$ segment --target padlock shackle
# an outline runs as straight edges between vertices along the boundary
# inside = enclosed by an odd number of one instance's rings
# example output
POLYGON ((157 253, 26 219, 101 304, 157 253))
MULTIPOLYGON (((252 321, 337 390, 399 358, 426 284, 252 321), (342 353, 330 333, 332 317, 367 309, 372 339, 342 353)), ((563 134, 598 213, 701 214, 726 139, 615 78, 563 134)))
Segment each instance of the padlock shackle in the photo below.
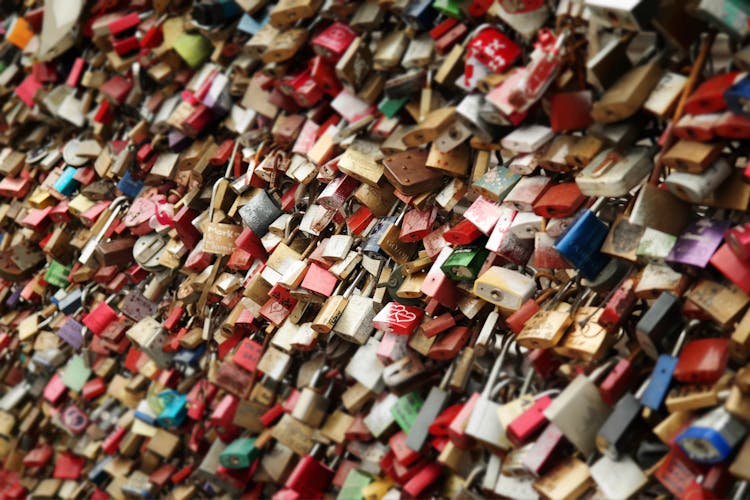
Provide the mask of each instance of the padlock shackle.
POLYGON ((523 396, 527 394, 531 385, 535 371, 531 368, 529 368, 523 380, 523 384, 520 390, 520 396, 523 396))
POLYGON ((546 311, 550 310, 560 301, 563 296, 573 284, 575 280, 574 279, 570 279, 557 291, 550 301, 545 304, 544 309, 546 311))
POLYGON ((692 319, 687 323, 681 331, 676 341, 672 350, 671 355, 674 359, 678 356, 686 340, 689 333, 691 332, 701 324, 701 321, 697 319, 692 319))
POLYGON ((500 354, 496 359, 494 363, 486 384, 481 395, 485 399, 489 399, 492 393, 494 385, 504 361, 509 348, 513 341, 511 336, 507 336, 503 341, 500 354))
POLYGON ((445 373, 440 382, 439 387, 440 390, 445 391, 450 380, 452 376, 455 371, 457 356, 449 365, 445 373))
POLYGON ((346 298, 350 297, 365 275, 366 271, 365 269, 360 269, 359 271, 348 287, 346 289, 343 294, 343 297, 346 298))
POLYGON ((595 382, 601 377, 612 367, 616 364, 617 360, 616 358, 610 358, 603 364, 599 366, 590 373, 587 377, 590 381, 595 382))

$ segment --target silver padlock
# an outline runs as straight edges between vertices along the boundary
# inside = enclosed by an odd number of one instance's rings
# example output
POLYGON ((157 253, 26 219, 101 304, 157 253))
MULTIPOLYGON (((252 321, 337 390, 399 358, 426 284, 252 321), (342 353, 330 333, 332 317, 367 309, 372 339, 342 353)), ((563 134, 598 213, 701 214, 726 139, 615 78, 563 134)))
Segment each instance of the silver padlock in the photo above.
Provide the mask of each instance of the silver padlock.
POLYGON ((732 168, 725 158, 721 158, 703 172, 699 174, 693 174, 686 172, 679 172, 675 171, 669 174, 665 181, 668 190, 676 196, 692 203, 699 203, 706 198, 730 176, 732 168))
POLYGON ((513 341, 511 337, 506 337, 499 355, 494 363, 486 385, 475 405, 465 430, 465 434, 473 438, 487 446, 494 449, 504 450, 510 447, 510 443, 507 439, 497 414, 500 404, 492 400, 492 394, 508 350, 513 341))
POLYGON ((333 328, 333 332, 345 340, 361 345, 365 344, 373 331, 372 321, 375 316, 382 308, 380 304, 374 300, 372 296, 379 278, 379 272, 378 275, 372 278, 360 295, 351 295, 343 312, 333 328))
POLYGON ((250 228, 259 239, 264 236, 268 230, 269 226, 279 217, 283 214, 277 203, 268 194, 265 190, 258 190, 256 194, 244 205, 239 209, 239 213, 244 225, 250 228))
POLYGON ((611 360, 605 364, 599 367, 588 376, 579 375, 569 383, 544 412, 545 417, 551 422, 555 424, 570 442, 587 457, 596 450, 596 435, 612 410, 601 398, 599 389, 594 382, 605 373, 615 360, 611 360))

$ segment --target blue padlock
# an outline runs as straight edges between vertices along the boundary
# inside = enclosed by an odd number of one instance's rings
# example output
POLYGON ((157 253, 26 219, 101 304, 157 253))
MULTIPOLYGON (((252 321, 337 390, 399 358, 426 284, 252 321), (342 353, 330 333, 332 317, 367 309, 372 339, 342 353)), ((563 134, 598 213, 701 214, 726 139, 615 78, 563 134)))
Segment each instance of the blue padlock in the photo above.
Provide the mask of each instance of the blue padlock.
POLYGON ((80 184, 74 177, 77 171, 76 167, 67 166, 63 172, 53 185, 54 189, 64 196, 69 197, 79 188, 80 184))
POLYGON ((206 349, 206 343, 200 345, 194 349, 182 349, 176 353, 173 359, 174 363, 177 364, 192 366, 198 363, 203 355, 206 349))
POLYGON ((438 11, 433 6, 433 0, 414 0, 408 4, 402 15, 402 19, 411 27, 419 31, 425 30, 431 27, 438 15, 438 11))
POLYGON ((134 412, 134 416, 140 420, 144 421, 150 425, 156 425, 157 421, 156 422, 157 416, 146 398, 140 401, 140 402, 134 412))
POLYGON ((158 416, 156 420, 159 425, 164 428, 177 428, 182 424, 187 416, 186 395, 180 393, 176 391, 169 390, 161 392, 158 396, 159 400, 164 404, 164 408, 158 416))
POLYGON ((238 30, 246 33, 250 35, 255 35, 264 25, 268 23, 270 17, 269 16, 268 9, 262 13, 262 18, 256 18, 246 13, 243 15, 237 27, 238 30))
POLYGON ((63 314, 68 315, 72 314, 78 310, 82 305, 82 289, 79 287, 70 291, 57 301, 57 307, 63 314))
POLYGON ((641 396, 640 401, 642 405, 649 408, 654 411, 658 411, 661 407, 666 396, 670 388, 674 371, 677 365, 679 352, 689 332, 699 324, 699 320, 692 320, 682 331, 671 354, 660 354, 644 392, 641 396))
POLYGON ((681 449, 695 462, 703 464, 714 464, 722 462, 730 456, 733 450, 743 439, 747 431, 746 426, 730 414, 724 406, 720 405, 694 421, 690 426, 677 436, 676 442, 681 449))
POLYGON ((113 456, 105 456, 103 459, 94 464, 94 465, 89 471, 87 475, 88 480, 97 485, 99 485, 111 476, 105 470, 107 466, 114 458, 113 456))
POLYGON ((581 276, 588 279, 595 279, 611 259, 599 251, 609 231, 608 225, 601 221, 591 210, 585 209, 556 240, 554 247, 562 256, 577 268, 581 276))
POLYGON ((396 222, 397 218, 393 216, 389 216, 380 219, 376 222, 367 239, 364 245, 363 250, 364 253, 372 258, 383 259, 385 255, 382 251, 378 243, 380 239, 389 227, 396 222))
POLYGON ((127 171, 117 185, 117 189, 121 191, 124 195, 130 198, 136 198, 144 186, 143 182, 134 178, 133 177, 130 171, 127 171))
POLYGON ((724 92, 724 99, 730 111, 736 114, 750 117, 750 76, 745 76, 724 92))

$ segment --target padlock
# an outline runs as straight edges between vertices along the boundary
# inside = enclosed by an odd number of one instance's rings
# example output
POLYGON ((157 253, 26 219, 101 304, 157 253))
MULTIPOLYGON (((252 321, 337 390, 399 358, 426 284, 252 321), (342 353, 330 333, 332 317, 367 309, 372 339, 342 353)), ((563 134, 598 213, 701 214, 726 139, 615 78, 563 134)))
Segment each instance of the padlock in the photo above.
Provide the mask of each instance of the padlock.
POLYGON ((717 463, 725 460, 742 439, 747 431, 745 425, 730 415, 725 408, 719 406, 696 420, 685 430, 676 437, 676 443, 693 461, 705 464, 717 463))
POLYGON ((679 270, 689 271, 697 268, 703 270, 721 243, 723 235, 730 226, 730 222, 703 218, 693 223, 681 234, 665 260, 671 266, 679 270))
POLYGON ((569 261, 575 265, 581 275, 592 280, 608 263, 609 259, 598 251, 606 236, 608 229, 605 223, 594 214, 594 210, 584 209, 573 222, 556 241, 554 248, 569 261))
POLYGON ((511 312, 517 310, 525 301, 529 299, 536 289, 533 279, 523 275, 519 272, 496 266, 492 266, 475 280, 473 290, 474 295, 498 306, 503 310, 511 312))
POLYGON ((475 403, 465 429, 465 435, 475 439, 491 449, 501 450, 509 447, 505 433, 497 417, 497 411, 500 405, 492 400, 492 393, 509 347, 514 342, 508 337, 502 345, 500 354, 494 363, 486 384, 481 394, 475 403))
POLYGON ((691 320, 681 332, 679 337, 675 343, 671 355, 663 354, 659 354, 656 364, 646 387, 641 397, 641 404, 655 411, 659 410, 669 389, 678 360, 677 356, 682 348, 688 333, 699 326, 698 320, 691 320))
POLYGON ((451 279, 455 281, 474 281, 477 277, 489 253, 486 249, 482 248, 466 247, 462 247, 454 250, 441 266, 444 273, 451 279))
POLYGON ((611 149, 606 149, 599 153, 576 177, 576 183, 584 195, 614 197, 625 196, 651 170, 650 159, 650 150, 643 148, 632 148, 623 154, 611 149))
POLYGON ((381 310, 382 305, 372 297, 375 292, 379 274, 381 268, 377 275, 372 277, 360 295, 351 295, 343 310, 332 328, 332 331, 346 340, 362 345, 366 342, 372 331, 373 327, 378 328, 375 324, 375 319, 381 310))
POLYGON ((580 451, 585 455, 591 454, 596 448, 596 434, 609 415, 611 410, 609 406, 603 401, 595 384, 596 379, 603 376, 611 363, 605 363, 593 371, 589 376, 579 375, 573 379, 544 411, 545 417, 557 426, 566 438, 580 451), (580 416, 586 415, 585 419, 580 416))
POLYGON ((320 384, 325 373, 324 367, 321 367, 312 378, 310 385, 302 389, 301 393, 291 413, 293 417, 314 428, 318 428, 325 418, 330 400, 330 394, 333 388, 333 383, 329 382, 326 390, 322 392, 321 387, 315 387, 320 384))
POLYGON ((615 460, 605 454, 595 463, 589 467, 592 478, 605 495, 614 498, 625 498, 636 494, 647 484, 648 479, 635 460, 628 456, 623 456, 620 460, 615 460))
POLYGON ((645 433, 649 427, 641 414, 642 406, 637 396, 627 391, 614 405, 611 413, 598 431, 596 438, 596 446, 599 451, 613 460, 619 460, 636 451, 639 436, 645 433))
POLYGON ((285 483, 285 488, 292 490, 302 498, 317 498, 321 496, 332 480, 334 475, 334 470, 326 464, 321 462, 316 457, 325 449, 318 443, 309 453, 304 455, 297 464, 289 475, 285 483))
POLYGON ((625 73, 615 84, 608 89, 599 101, 595 102, 592 108, 592 116, 597 123, 610 123, 626 119, 633 115, 643 104, 662 76, 662 69, 658 61, 654 59, 625 73))
POLYGON ((523 324, 516 338, 519 345, 532 349, 544 349, 556 346, 573 321, 574 307, 563 306, 558 309, 558 303, 571 286, 571 280, 557 291, 554 297, 545 305, 544 309, 540 309, 530 315, 523 324))
POLYGON ((569 216, 576 212, 586 199, 582 193, 578 185, 574 183, 561 183, 553 186, 546 190, 536 201, 533 205, 533 212, 547 218, 557 217, 562 218, 569 216))
POLYGON ((724 158, 720 158, 704 171, 698 174, 694 174, 680 171, 670 173, 665 182, 668 188, 674 195, 692 203, 698 203, 709 196, 724 181, 728 178, 731 172, 731 168, 728 162, 724 158))

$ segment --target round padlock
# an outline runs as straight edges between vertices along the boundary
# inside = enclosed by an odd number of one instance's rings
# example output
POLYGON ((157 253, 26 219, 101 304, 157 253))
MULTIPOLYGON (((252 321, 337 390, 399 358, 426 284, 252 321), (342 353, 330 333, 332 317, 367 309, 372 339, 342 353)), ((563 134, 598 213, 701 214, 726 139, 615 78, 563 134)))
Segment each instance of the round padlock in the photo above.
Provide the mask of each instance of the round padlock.
POLYGON ((133 255, 135 260, 140 266, 149 271, 157 271, 161 268, 160 261, 162 255, 167 249, 168 238, 166 235, 152 234, 147 234, 137 239, 133 248, 133 255))
POLYGON ((63 148, 62 155, 64 160, 67 164, 75 167, 79 167, 84 165, 90 160, 86 158, 78 155, 77 152, 81 142, 76 139, 71 139, 73 140, 68 141, 63 148))

